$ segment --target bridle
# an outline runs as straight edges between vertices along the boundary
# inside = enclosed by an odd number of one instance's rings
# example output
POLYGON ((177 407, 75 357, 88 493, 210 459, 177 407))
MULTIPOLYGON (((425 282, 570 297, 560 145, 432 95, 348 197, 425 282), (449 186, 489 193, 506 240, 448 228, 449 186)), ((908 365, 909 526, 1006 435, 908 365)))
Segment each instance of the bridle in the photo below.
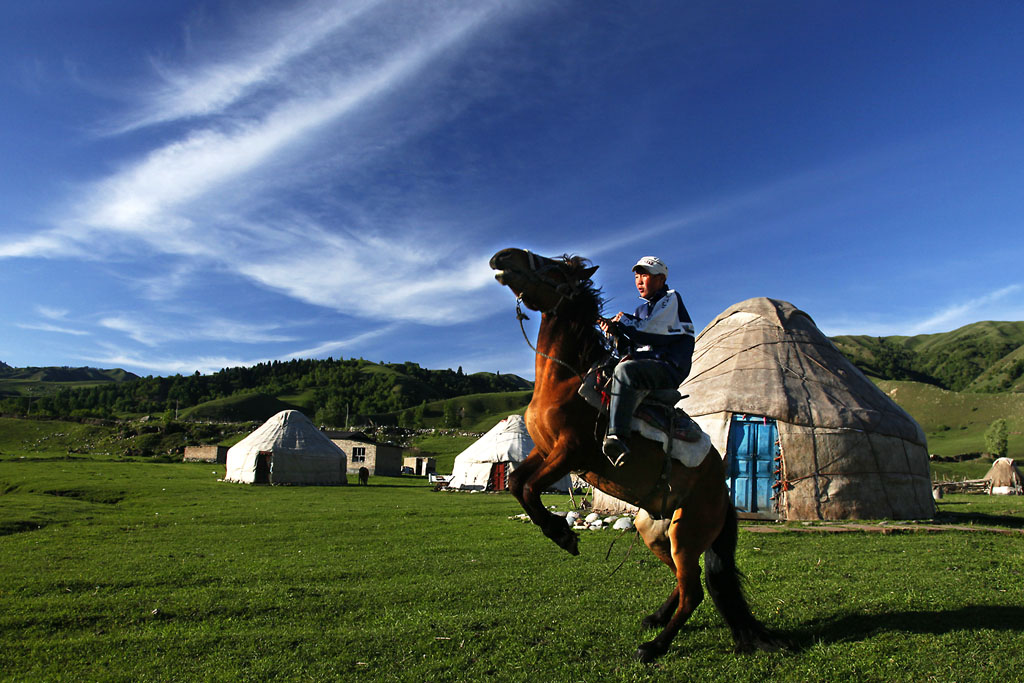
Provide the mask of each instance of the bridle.
MULTIPOLYGON (((553 259, 537 256, 529 250, 522 250, 527 254, 530 270, 536 279, 549 286, 559 295, 559 299, 549 310, 541 311, 542 315, 557 315, 557 311, 566 300, 571 300, 580 293, 583 286, 581 281, 557 283, 546 277, 545 273, 559 268, 559 263, 553 259), (543 263, 538 264, 538 259, 542 259, 543 263)), ((517 302, 522 302, 522 296, 517 294, 517 302)))
MULTIPOLYGON (((534 277, 546 285, 552 287, 559 296, 559 300, 548 310, 541 311, 542 315, 548 315, 557 316, 557 311, 566 300, 571 300, 580 293, 582 286, 582 281, 556 283, 543 275, 559 267, 558 261, 544 257, 538 257, 529 250, 522 250, 527 254, 529 266, 534 277), (538 264, 538 258, 546 262, 538 264)), ((542 352, 534 346, 526 332, 523 321, 529 319, 528 315, 522 311, 522 294, 516 294, 516 314, 525 340, 535 354, 561 365, 569 370, 583 381, 584 375, 567 362, 542 352)))

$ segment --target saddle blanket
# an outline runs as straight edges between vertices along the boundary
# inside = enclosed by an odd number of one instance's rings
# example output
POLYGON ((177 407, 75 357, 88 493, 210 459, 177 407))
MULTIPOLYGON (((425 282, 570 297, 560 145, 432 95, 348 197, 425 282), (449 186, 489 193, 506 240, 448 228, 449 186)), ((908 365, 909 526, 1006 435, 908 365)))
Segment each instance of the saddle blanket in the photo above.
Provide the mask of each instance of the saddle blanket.
POLYGON ((664 451, 671 457, 687 467, 698 467, 710 451, 712 445, 709 435, 701 429, 700 439, 695 442, 686 441, 676 436, 671 437, 664 431, 657 428, 641 417, 634 416, 631 425, 633 431, 648 439, 660 443, 664 451))
MULTIPOLYGON (((646 438, 661 444, 664 451, 671 457, 687 467, 698 467, 711 449, 711 441, 706 432, 700 430, 700 438, 696 440, 685 440, 682 434, 669 435, 664 428, 657 426, 665 421, 658 417, 659 409, 647 410, 643 402, 637 410, 631 424, 631 430, 646 438)), ((597 385, 596 373, 592 370, 585 378, 578 393, 586 402, 600 411, 602 415, 607 415, 607 406, 597 385)), ((699 425, 691 420, 687 420, 694 428, 699 429, 699 425)), ((684 428, 687 423, 681 423, 684 428)))

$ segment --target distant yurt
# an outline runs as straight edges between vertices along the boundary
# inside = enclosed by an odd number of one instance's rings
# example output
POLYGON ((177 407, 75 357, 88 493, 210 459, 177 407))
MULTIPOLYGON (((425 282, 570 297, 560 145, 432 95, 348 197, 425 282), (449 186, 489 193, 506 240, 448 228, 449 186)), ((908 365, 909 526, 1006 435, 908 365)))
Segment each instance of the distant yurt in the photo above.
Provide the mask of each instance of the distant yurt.
POLYGON ((931 518, 934 512, 926 439, 920 425, 855 367, 816 326, 811 317, 788 302, 756 297, 730 307, 709 324, 697 338, 691 372, 679 391, 688 396, 680 404, 709 434, 715 447, 729 460, 728 477, 734 503, 739 510, 771 518, 805 520, 894 518, 898 519, 931 518))
MULTIPOLYGON (((482 491, 500 491, 506 489, 508 477, 528 456, 533 448, 533 442, 527 430, 524 418, 520 415, 514 414, 502 420, 457 456, 454 462, 452 475, 447 487, 451 490, 482 491)), ((568 475, 551 486, 551 490, 569 491, 570 479, 568 475)))
POLYGON ((983 479, 989 482, 991 487, 991 493, 997 495, 1024 495, 1024 478, 1012 458, 1002 457, 995 460, 990 469, 983 479))
POLYGON ((275 414, 256 430, 228 450, 226 481, 242 483, 297 484, 312 485, 338 485, 347 483, 347 460, 345 452, 318 429, 300 411, 286 410, 275 414))

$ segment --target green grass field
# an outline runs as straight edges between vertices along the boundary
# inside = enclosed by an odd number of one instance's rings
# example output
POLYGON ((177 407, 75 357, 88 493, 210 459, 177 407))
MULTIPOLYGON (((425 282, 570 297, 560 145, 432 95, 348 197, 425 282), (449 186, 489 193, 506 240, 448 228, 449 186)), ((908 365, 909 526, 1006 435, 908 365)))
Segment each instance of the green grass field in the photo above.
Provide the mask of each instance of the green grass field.
MULTIPOLYGON (((631 660, 636 645, 654 635, 639 628, 639 619, 661 602, 672 586, 668 572, 629 536, 610 531, 584 533, 579 558, 562 552, 530 525, 507 519, 520 511, 510 495, 435 493, 419 478, 372 478, 368 487, 256 487, 219 482, 223 466, 79 460, 0 460, 0 679, 12 681, 90 680, 539 681, 653 681, 695 679, 714 681, 974 681, 1015 680, 1024 666, 1024 541, 1014 524, 1024 517, 1019 499, 949 496, 939 506, 945 512, 999 515, 1007 533, 946 531, 894 534, 801 532, 799 523, 772 534, 741 530, 738 555, 755 613, 796 645, 790 652, 734 656, 728 631, 707 600, 664 658, 649 666, 631 660)), ((551 495, 545 502, 564 507, 567 497, 551 495)))

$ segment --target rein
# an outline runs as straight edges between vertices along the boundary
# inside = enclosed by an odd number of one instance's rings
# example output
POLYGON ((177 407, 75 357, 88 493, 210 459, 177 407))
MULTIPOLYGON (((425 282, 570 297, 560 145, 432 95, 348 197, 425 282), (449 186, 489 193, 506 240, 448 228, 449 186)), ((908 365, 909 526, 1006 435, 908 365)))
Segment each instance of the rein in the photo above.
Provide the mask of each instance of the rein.
POLYGON ((584 380, 584 376, 571 365, 563 360, 553 357, 537 349, 530 340, 525 330, 523 321, 530 318, 523 312, 521 307, 522 301, 521 297, 517 296, 516 314, 525 340, 530 348, 539 356, 563 366, 569 370, 575 375, 580 378, 581 382, 584 380))

